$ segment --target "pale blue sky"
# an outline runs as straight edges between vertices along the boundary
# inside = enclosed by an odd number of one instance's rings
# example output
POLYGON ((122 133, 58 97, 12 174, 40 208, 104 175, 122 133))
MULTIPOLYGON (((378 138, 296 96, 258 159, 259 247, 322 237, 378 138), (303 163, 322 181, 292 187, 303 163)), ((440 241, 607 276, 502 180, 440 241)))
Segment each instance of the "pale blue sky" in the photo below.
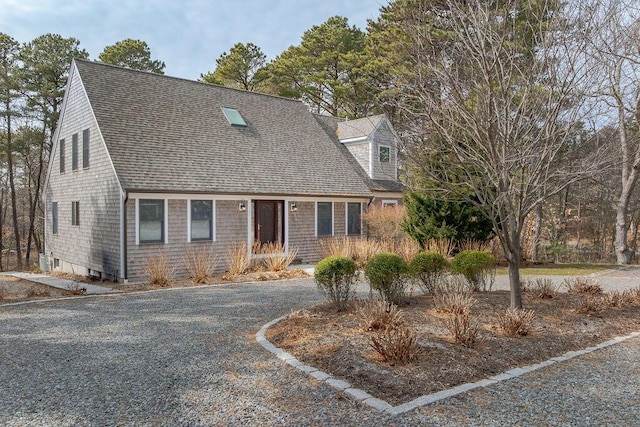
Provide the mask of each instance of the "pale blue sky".
POLYGON ((151 49, 152 58, 163 60, 166 64, 165 74, 196 80, 201 74, 215 69, 215 60, 237 42, 257 44, 271 60, 291 45, 299 44, 302 34, 314 25, 318 25, 335 15, 348 17, 351 24, 366 30, 366 20, 378 18, 380 5, 385 4, 387 0, 62 0, 0 0, 0 31, 8 34, 20 42, 27 42, 44 33, 58 33, 65 37, 76 37, 90 54, 90 59, 96 59, 104 47, 126 38, 145 40, 151 49))

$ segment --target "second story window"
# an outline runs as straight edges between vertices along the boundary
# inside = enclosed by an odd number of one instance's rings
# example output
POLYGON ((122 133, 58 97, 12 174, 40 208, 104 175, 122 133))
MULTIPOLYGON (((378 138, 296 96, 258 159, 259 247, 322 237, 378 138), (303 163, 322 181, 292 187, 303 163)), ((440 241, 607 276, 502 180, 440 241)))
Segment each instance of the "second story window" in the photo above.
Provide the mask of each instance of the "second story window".
POLYGON ((59 162, 60 172, 61 174, 65 172, 65 140, 61 138, 60 142, 59 153, 59 162))
POLYGON ((75 171, 78 169, 78 135, 77 133, 72 135, 72 170, 75 171))
POLYGON ((90 137, 89 129, 85 129, 83 132, 83 145, 82 164, 85 169, 89 167, 89 135, 90 137))
POLYGON ((382 163, 388 163, 390 160, 390 147, 386 146, 379 146, 379 161, 382 163))

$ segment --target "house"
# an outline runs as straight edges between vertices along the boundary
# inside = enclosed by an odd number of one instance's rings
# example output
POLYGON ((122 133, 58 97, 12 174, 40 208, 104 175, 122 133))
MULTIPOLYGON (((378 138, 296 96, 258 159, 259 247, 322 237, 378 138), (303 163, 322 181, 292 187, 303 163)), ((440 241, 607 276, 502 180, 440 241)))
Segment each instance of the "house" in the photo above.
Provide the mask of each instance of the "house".
POLYGON ((210 247, 224 262, 229 246, 244 241, 250 249, 254 241, 283 243, 286 251, 295 245, 301 262, 317 261, 320 240, 329 236, 361 234, 361 215, 370 203, 395 202, 400 199, 402 187, 397 180, 396 136, 385 116, 346 122, 313 114, 299 101, 131 70, 83 60, 73 60, 44 186, 45 226, 45 257, 52 269, 119 280, 141 279, 147 261, 151 255, 164 254, 184 273, 182 257, 186 247, 210 247))

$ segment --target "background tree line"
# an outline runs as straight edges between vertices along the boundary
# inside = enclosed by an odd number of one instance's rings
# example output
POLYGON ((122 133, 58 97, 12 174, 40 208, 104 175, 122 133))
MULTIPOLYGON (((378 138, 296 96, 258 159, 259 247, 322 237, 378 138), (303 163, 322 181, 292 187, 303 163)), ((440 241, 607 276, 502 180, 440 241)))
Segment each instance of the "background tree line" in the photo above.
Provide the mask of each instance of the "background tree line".
MULTIPOLYGON (((393 0, 381 7, 379 18, 369 21, 365 30, 349 25, 347 18, 335 16, 303 33, 301 40, 270 61, 255 43, 237 43, 215 61, 214 69, 200 75, 203 82, 300 99, 314 112, 350 119, 386 112, 402 137, 402 173, 404 181, 418 195, 407 202, 423 204, 409 209, 416 214, 412 231, 420 240, 444 233, 468 236, 468 231, 455 230, 461 223, 478 222, 483 236, 488 222, 502 245, 515 286, 520 260, 569 256, 574 247, 604 260, 614 255, 618 263, 630 263, 636 250, 638 227, 638 198, 636 185, 640 168, 639 132, 640 106, 640 35, 638 6, 629 0, 574 0, 566 3, 553 0, 511 0, 458 2, 451 0, 393 0)), ((77 39, 48 34, 22 45, 3 33, 0 47, 2 100, 0 139, 3 148, 0 205, 0 242, 4 248, 15 248, 19 259, 31 263, 31 250, 42 251, 42 212, 39 195, 71 57, 88 58, 77 39)), ((150 49, 144 41, 127 39, 105 48, 98 61, 163 74, 164 62, 151 59, 150 49)))

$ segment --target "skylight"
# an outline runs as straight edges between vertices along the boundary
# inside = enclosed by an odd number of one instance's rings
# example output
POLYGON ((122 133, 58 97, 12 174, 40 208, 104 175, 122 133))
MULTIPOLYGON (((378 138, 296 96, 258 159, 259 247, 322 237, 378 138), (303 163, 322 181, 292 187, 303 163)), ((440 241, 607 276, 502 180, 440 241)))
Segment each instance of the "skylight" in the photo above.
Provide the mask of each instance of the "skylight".
POLYGON ((222 110, 225 116, 229 123, 233 126, 239 126, 246 127, 247 124, 238 110, 233 108, 223 107, 222 106, 222 110))

